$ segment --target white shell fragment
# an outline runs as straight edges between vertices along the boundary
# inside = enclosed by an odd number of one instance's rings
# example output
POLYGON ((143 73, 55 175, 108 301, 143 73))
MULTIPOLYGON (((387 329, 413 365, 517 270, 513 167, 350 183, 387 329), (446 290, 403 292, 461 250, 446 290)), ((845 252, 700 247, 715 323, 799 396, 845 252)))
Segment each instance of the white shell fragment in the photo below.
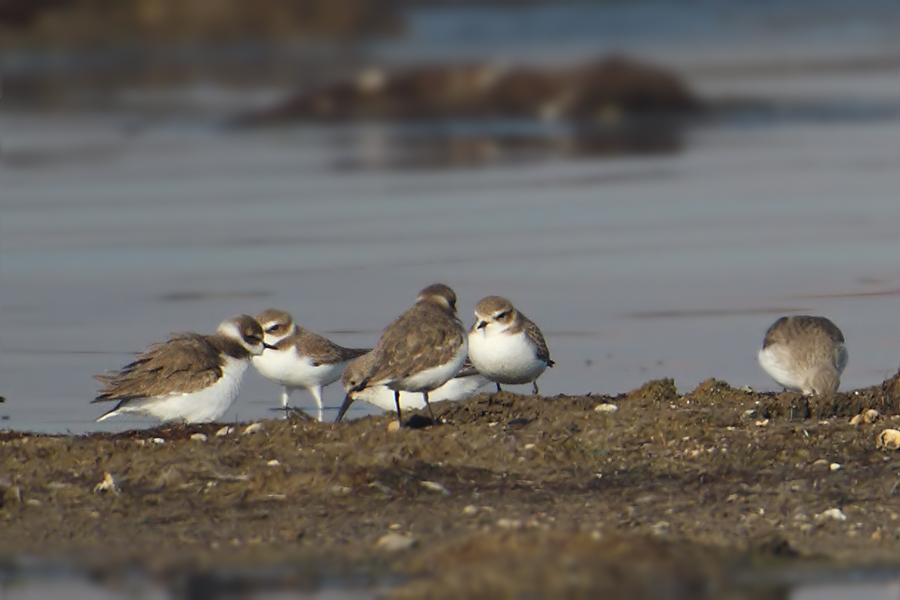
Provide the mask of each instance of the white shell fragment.
POLYGON ((897 450, 900 446, 900 431, 893 429, 885 429, 878 435, 877 442, 877 447, 889 450, 897 450))
POLYGON ((594 409, 597 412, 603 412, 610 413, 614 412, 618 410, 618 406, 614 404, 608 403, 598 404, 594 409))
POLYGON ((847 519, 846 515, 838 508, 831 508, 826 510, 822 513, 816 516, 816 520, 821 522, 822 521, 829 520, 846 521, 847 519))
POLYGON ((875 409, 869 409, 853 417, 850 421, 850 425, 869 424, 873 423, 879 419, 880 413, 875 409))
POLYGON ((406 550, 416 545, 417 541, 413 537, 397 533, 391 532, 380 537, 374 546, 379 549, 388 552, 396 552, 406 550))
POLYGON ((224 437, 230 434, 234 431, 234 428, 230 426, 224 426, 215 433, 216 437, 224 437))
POLYGON ((426 488, 432 491, 438 492, 449 497, 451 493, 446 487, 441 484, 437 482, 429 481, 421 481, 421 485, 426 488))
POLYGON ((261 423, 257 422, 249 425, 243 430, 243 435, 251 435, 263 430, 265 426, 261 423))
POLYGON ((202 433, 195 433, 191 435, 190 439, 194 441, 205 442, 208 440, 208 436, 202 433))
POLYGON ((107 471, 106 471, 102 482, 98 483, 93 489, 94 493, 101 493, 108 492, 117 495, 121 492, 113 476, 107 471))

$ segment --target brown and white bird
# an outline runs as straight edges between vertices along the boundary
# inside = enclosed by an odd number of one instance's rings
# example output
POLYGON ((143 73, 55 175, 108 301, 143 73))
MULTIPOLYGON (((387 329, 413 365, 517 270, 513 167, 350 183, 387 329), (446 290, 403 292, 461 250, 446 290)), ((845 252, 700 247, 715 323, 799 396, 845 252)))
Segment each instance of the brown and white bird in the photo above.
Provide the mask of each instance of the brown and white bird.
POLYGON ((255 317, 265 331, 265 343, 271 347, 252 359, 253 366, 265 377, 283 386, 281 400, 283 408, 287 409, 290 395, 295 389, 306 388, 314 398, 318 409, 318 420, 323 421, 323 407, 322 392, 324 387, 338 380, 349 362, 371 350, 342 347, 322 336, 297 326, 290 314, 283 310, 267 309, 255 317))
POLYGON ((848 353, 842 331, 826 317, 800 315, 781 317, 767 330, 762 348, 758 354, 759 363, 772 378, 786 389, 799 391, 806 395, 825 395, 835 393, 840 386, 840 377, 848 362, 848 353))
POLYGON ((398 420, 402 421, 400 394, 404 391, 421 393, 425 404, 431 410, 428 393, 443 385, 457 374, 465 363, 467 352, 467 338, 465 330, 456 312, 457 296, 451 288, 443 284, 434 284, 425 288, 419 293, 416 304, 404 313, 385 329, 372 353, 372 357, 357 383, 349 389, 336 419, 340 421, 358 394, 370 387, 384 385, 393 391, 398 420))
POLYGON ((251 356, 262 354, 264 347, 264 333, 257 321, 248 315, 241 315, 221 322, 215 334, 173 333, 168 340, 151 346, 130 363, 117 372, 94 376, 104 385, 93 402, 116 401, 117 405, 96 420, 102 421, 118 414, 135 413, 153 417, 164 422, 202 423, 215 421, 224 415, 238 394, 243 374, 250 362, 251 356))
POLYGON ((501 384, 522 384, 533 382, 533 393, 538 394, 537 378, 548 368, 556 364, 551 360, 549 350, 540 329, 522 313, 518 311, 508 299, 498 296, 489 296, 482 299, 475 308, 476 321, 469 332, 469 358, 478 371, 496 383, 497 391, 501 391, 501 384))
MULTIPOLYGON (((459 401, 472 397, 492 382, 482 375, 469 363, 465 363, 461 370, 452 378, 442 385, 429 393, 429 402, 450 401, 459 401)), ((371 385, 354 394, 354 400, 360 400, 386 411, 395 410, 394 391, 384 385, 371 385)), ((374 355, 370 352, 350 362, 343 373, 341 379, 346 392, 356 386, 370 369, 374 355)), ((422 394, 400 391, 400 405, 402 410, 419 409, 426 407, 422 394)))

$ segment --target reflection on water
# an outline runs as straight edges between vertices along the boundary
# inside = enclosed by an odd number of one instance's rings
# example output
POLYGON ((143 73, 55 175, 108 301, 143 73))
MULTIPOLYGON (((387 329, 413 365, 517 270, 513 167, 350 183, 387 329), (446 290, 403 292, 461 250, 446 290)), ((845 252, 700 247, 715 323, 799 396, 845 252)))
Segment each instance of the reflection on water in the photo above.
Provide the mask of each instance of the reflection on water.
POLYGON ((337 170, 390 169, 466 168, 510 164, 534 163, 554 158, 577 158, 634 155, 657 155, 677 152, 682 146, 682 124, 665 121, 609 127, 560 126, 550 127, 524 127, 525 131, 491 129, 491 123, 480 124, 474 133, 471 126, 458 132, 446 126, 425 131, 396 127, 374 131, 358 140, 355 153, 334 163, 337 170))

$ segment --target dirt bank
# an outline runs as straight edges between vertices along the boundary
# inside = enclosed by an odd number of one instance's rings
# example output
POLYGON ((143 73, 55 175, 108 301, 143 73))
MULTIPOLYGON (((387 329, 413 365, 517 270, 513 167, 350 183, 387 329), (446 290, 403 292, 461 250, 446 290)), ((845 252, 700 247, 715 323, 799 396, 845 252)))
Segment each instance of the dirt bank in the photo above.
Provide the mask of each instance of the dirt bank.
POLYGON ((270 421, 251 425, 179 427, 92 436, 44 436, 0 432, 0 555, 77 556, 107 569, 135 562, 162 574, 226 564, 365 565, 399 576, 395 597, 456 597, 464 593, 507 598, 524 592, 592 594, 612 591, 642 598, 671 585, 691 596, 734 566, 763 558, 896 563, 900 544, 899 459, 876 442, 882 430, 900 425, 900 380, 896 377, 876 386, 826 399, 807 399, 795 394, 756 394, 711 379, 683 396, 670 380, 654 381, 618 397, 526 397, 507 393, 483 395, 465 403, 435 405, 443 425, 392 431, 389 415, 340 424, 270 421), (850 419, 870 408, 879 412, 854 424, 850 419))

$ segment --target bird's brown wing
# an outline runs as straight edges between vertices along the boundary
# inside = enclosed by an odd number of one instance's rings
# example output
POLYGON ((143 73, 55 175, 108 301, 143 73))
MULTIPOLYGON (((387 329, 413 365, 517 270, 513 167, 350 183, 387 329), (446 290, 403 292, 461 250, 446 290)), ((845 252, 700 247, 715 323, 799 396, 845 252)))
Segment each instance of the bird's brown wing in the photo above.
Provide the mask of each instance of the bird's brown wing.
POLYGON ((447 363, 454 357, 465 340, 465 330, 459 321, 438 308, 425 303, 416 305, 400 317, 385 330, 375 350, 374 370, 366 380, 371 384, 389 382, 404 378, 418 371, 447 363))
MULTIPOLYGON (((332 364, 344 362, 358 357, 370 351, 371 349, 348 348, 341 346, 322 336, 308 331, 304 331, 297 334, 296 340, 298 352, 310 356, 314 366, 325 364, 332 364)), ((282 341, 292 340, 293 336, 282 341)))
POLYGON ((549 349, 543 336, 538 326, 525 316, 521 315, 523 319, 523 328, 527 336, 535 345, 537 358, 547 363, 551 368, 555 363, 551 359, 549 349))
POLYGON ((175 393, 189 393, 198 391, 211 385, 222 376, 222 359, 218 351, 205 337, 198 334, 174 334, 165 342, 154 344, 119 371, 94 377, 104 385, 93 402, 120 401, 138 398, 163 396, 175 393))

